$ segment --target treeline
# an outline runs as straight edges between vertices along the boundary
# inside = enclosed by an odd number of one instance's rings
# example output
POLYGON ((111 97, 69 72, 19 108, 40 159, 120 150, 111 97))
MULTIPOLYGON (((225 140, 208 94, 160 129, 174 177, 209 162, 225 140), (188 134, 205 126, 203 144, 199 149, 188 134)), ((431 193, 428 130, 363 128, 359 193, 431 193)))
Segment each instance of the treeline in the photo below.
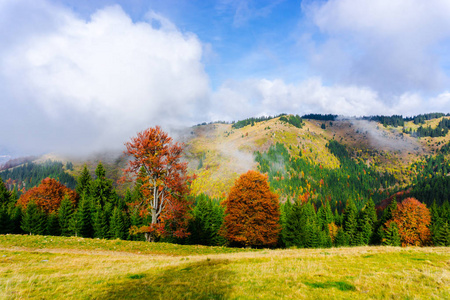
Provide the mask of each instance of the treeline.
POLYGON ((442 206, 446 199, 450 199, 450 161, 442 153, 435 156, 428 156, 412 165, 412 169, 416 175, 414 176, 410 194, 419 199, 425 204, 430 205, 434 202, 442 206))
POLYGON ((298 115, 284 115, 279 118, 280 122, 281 121, 292 125, 298 128, 302 128, 303 124, 304 126, 302 118, 298 115))
POLYGON ((371 121, 375 121, 380 123, 384 126, 394 126, 392 127, 404 126, 405 120, 402 115, 384 116, 377 115, 375 116, 363 117, 363 119, 371 121))
POLYGON ((407 118, 405 118, 405 121, 413 121, 413 123, 417 125, 419 124, 423 124, 426 122, 424 121, 440 118, 446 116, 450 116, 450 114, 438 113, 430 113, 426 114, 422 114, 415 116, 407 118))
MULTIPOLYGON (((44 187, 40 194, 34 196, 39 202, 32 200, 26 203, 20 200, 28 195, 25 193, 20 199, 16 193, 9 192, 0 177, 0 233, 52 235, 57 236, 77 236, 89 238, 119 239, 130 240, 144 240, 143 235, 135 235, 130 232, 131 226, 139 226, 150 223, 151 215, 140 215, 133 203, 142 201, 142 194, 140 188, 142 184, 139 180, 132 190, 128 189, 124 197, 118 196, 110 179, 106 178, 106 171, 100 162, 95 171, 95 177, 92 178, 86 165, 77 181, 76 188, 77 196, 75 200, 66 195, 62 200, 58 198, 54 190, 46 191, 44 187), (55 203, 59 204, 56 209, 52 209, 55 203)), ((187 244, 224 245, 226 241, 223 237, 219 235, 219 230, 222 225, 224 216, 224 209, 216 199, 212 199, 204 195, 200 195, 191 199, 193 205, 190 214, 189 229, 191 233, 188 238, 179 240, 171 238, 161 239, 167 242, 175 242, 187 244)), ((43 186, 48 179, 45 179, 39 187, 43 186)))
POLYGON ((242 128, 249 125, 254 126, 255 123, 266 121, 282 116, 286 115, 284 114, 279 114, 281 115, 274 116, 270 116, 254 117, 242 120, 236 121, 238 122, 233 123, 232 128, 237 129, 242 128))
POLYGON ((22 157, 11 159, 4 163, 5 164, 0 165, 0 171, 10 169, 25 163, 30 162, 36 159, 38 157, 32 156, 25 156, 27 157, 22 157))
POLYGON ((302 116, 303 119, 307 119, 325 121, 335 121, 338 117, 338 115, 326 114, 306 114, 302 116))
POLYGON ((407 131, 405 131, 405 132, 417 137, 427 137, 425 136, 433 137, 437 137, 446 136, 449 131, 450 127, 450 119, 443 118, 439 123, 435 129, 430 126, 425 127, 421 126, 416 130, 418 131, 412 131, 411 128, 407 131))
POLYGON ((290 199, 310 199, 317 203, 330 202, 332 209, 343 210, 348 199, 353 199, 358 208, 362 208, 369 199, 379 200, 386 196, 383 191, 396 183, 395 177, 387 173, 381 174, 373 168, 368 166, 362 161, 352 159, 346 148, 333 139, 326 145, 339 160, 342 167, 335 169, 329 169, 311 162, 302 156, 304 149, 298 148, 299 157, 290 155, 288 149, 282 144, 278 143, 270 148, 266 153, 255 152, 255 159, 259 164, 258 168, 260 172, 268 174, 271 187, 281 196, 290 199))
POLYGON ((57 180, 66 186, 72 189, 76 188, 77 180, 65 171, 73 169, 73 165, 70 161, 63 165, 63 162, 47 160, 46 162, 39 164, 29 162, 21 166, 20 166, 0 172, 0 176, 6 184, 9 190, 15 190, 18 192, 18 196, 26 190, 36 186, 45 178, 49 177, 57 180))

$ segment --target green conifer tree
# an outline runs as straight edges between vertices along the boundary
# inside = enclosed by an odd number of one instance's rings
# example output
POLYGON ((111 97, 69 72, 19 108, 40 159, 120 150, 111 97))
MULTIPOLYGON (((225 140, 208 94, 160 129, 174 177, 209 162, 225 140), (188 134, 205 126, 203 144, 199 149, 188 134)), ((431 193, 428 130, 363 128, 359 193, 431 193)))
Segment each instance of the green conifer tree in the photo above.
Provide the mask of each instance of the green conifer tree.
POLYGON ((358 212, 355 204, 350 198, 347 202, 346 208, 344 213, 343 222, 343 228, 348 238, 349 245, 353 246, 357 245, 357 225, 358 227, 357 220, 357 216, 358 212))
POLYGON ((79 232, 80 236, 89 238, 93 237, 94 229, 93 231, 92 220, 92 198, 88 195, 84 194, 83 194, 79 203, 78 209, 76 214, 79 219, 78 221, 80 225, 80 230, 79 232))
POLYGON ((387 228, 386 227, 384 238, 382 242, 384 244, 382 245, 399 246, 401 245, 401 241, 400 236, 398 230, 397 224, 395 222, 391 222, 387 228))
POLYGON ((27 205, 23 217, 21 226, 22 230, 31 235, 31 234, 44 235, 46 228, 46 218, 45 213, 40 210, 34 201, 30 201, 27 205))
POLYGON ((73 233, 72 232, 70 228, 70 222, 74 213, 73 208, 73 204, 70 200, 69 196, 67 194, 63 199, 58 210, 58 219, 59 225, 61 232, 61 236, 69 236, 73 233))
POLYGON ((111 218, 110 225, 110 236, 115 239, 124 239, 124 234, 125 230, 121 212, 118 208, 119 207, 114 207, 111 218))
POLYGON ((49 214, 47 220, 46 233, 47 235, 58 236, 62 233, 61 232, 59 224, 59 220, 58 216, 56 212, 53 212, 49 214))
POLYGON ((10 202, 11 198, 11 194, 7 189, 1 177, 0 178, 0 205, 6 204, 10 202))
POLYGON ((341 227, 339 227, 335 240, 335 245, 336 247, 347 246, 349 245, 348 241, 348 237, 346 233, 345 233, 343 228, 341 227))
POLYGON ((9 222, 9 226, 8 232, 11 233, 16 234, 20 234, 24 232, 21 228, 22 216, 22 210, 20 207, 16 206, 14 202, 10 202, 8 206, 9 222))
POLYGON ((302 205, 300 201, 296 201, 291 208, 287 213, 285 227, 282 232, 283 236, 284 244, 285 242, 286 247, 304 247, 304 240, 302 236, 303 231, 301 219, 303 218, 302 205))
POLYGON ((85 164, 82 171, 81 175, 78 177, 78 181, 77 185, 76 190, 79 195, 81 195, 85 193, 89 193, 90 191, 90 187, 92 182, 92 178, 90 174, 86 164, 85 164))

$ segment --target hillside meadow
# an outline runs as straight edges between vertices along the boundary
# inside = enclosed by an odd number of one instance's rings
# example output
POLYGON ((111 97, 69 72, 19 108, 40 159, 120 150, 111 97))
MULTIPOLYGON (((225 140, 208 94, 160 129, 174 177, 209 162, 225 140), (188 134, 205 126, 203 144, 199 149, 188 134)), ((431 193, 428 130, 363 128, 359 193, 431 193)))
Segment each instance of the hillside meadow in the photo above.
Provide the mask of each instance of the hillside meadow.
POLYGON ((448 248, 355 247, 351 248, 266 250, 245 249, 221 247, 189 246, 161 243, 156 243, 43 236, 0 235, 0 299, 40 298, 44 299, 240 299, 450 299, 450 252, 448 248))

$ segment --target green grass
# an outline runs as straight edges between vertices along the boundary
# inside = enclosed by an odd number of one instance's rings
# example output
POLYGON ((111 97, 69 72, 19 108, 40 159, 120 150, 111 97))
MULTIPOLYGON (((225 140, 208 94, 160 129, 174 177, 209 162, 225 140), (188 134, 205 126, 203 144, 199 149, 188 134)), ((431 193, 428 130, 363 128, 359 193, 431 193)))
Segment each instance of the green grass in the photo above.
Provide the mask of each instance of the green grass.
POLYGON ((234 248, 196 245, 192 246, 167 243, 161 243, 133 242, 121 240, 90 239, 75 237, 62 237, 50 236, 28 235, 0 235, 0 247, 23 247, 29 250, 38 249, 69 249, 81 251, 111 251, 132 253, 139 254, 153 254, 179 256, 215 254, 226 253, 231 253, 249 251, 244 249, 234 248))
MULTIPOLYGON (((416 248, 370 247, 319 249, 268 250, 238 252, 243 249, 231 249, 209 253, 199 253, 196 246, 187 246, 181 250, 170 250, 170 255, 146 254, 125 251, 126 247, 134 248, 135 242, 123 242, 129 246, 123 246, 117 251, 110 251, 117 241, 105 241, 102 248, 88 250, 82 243, 90 244, 92 240, 64 238, 56 244, 47 243, 37 250, 35 236, 0 236, 0 299, 32 298, 59 299, 259 299, 450 299, 450 248, 416 248), (64 248, 64 240, 73 246, 64 248), (80 249, 73 245, 73 240, 77 240, 80 249), (13 240, 20 242, 19 246, 14 245, 13 240)), ((149 250, 157 245, 149 245, 149 250)))

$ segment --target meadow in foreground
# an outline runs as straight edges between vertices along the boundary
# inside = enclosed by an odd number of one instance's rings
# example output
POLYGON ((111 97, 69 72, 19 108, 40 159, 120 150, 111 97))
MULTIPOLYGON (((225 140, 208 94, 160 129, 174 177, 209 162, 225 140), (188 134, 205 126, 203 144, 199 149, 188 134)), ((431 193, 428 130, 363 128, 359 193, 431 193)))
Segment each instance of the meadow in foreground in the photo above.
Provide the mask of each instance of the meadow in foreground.
POLYGON ((5 235, 0 237, 0 299, 24 298, 117 299, 143 298, 162 299, 315 299, 352 299, 389 298, 412 299, 450 299, 450 251, 446 248, 355 247, 351 248, 269 250, 234 249, 219 247, 204 247, 74 238, 5 235))

